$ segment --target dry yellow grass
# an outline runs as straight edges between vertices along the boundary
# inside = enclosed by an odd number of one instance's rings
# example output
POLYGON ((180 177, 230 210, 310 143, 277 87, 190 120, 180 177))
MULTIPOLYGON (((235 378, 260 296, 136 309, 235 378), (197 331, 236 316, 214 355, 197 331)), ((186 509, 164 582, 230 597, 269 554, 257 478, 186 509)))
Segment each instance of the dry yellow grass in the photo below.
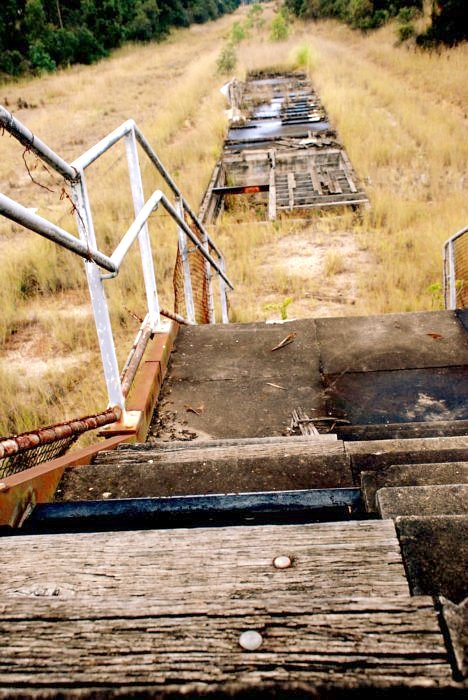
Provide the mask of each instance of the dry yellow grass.
MULTIPOLYGON (((237 76, 261 67, 290 67, 300 54, 307 67, 370 198, 372 208, 361 217, 315 214, 308 223, 285 218, 273 224, 259 222, 254 212, 244 209, 225 216, 213 233, 226 255, 228 270, 237 287, 232 297, 233 320, 247 321, 271 316, 271 304, 278 306, 292 296, 288 316, 431 309, 433 300, 426 287, 441 279, 441 242, 467 221, 465 165, 468 153, 464 137, 466 92, 463 70, 467 47, 431 55, 395 46, 395 33, 390 26, 365 37, 335 23, 294 24, 287 42, 269 42, 270 6, 265 28, 237 46, 237 76), (337 271, 338 260, 347 262, 345 272, 337 271)), ((140 47, 128 46, 92 67, 77 67, 41 78, 2 86, 0 93, 20 119, 69 161, 126 119, 133 116, 196 209, 220 151, 225 130, 224 101, 218 90, 225 78, 216 73, 216 60, 234 22, 245 15, 246 9, 214 23, 177 32, 165 43, 140 47), (16 110, 19 98, 37 107, 16 110)), ((0 327, 2 391, 1 434, 103 408, 106 402, 92 321, 89 316, 82 264, 71 255, 9 224, 0 223, 3 276, 0 327)), ((90 171, 89 182, 99 240, 110 251, 132 219, 123 147, 108 155, 90 171)), ((22 160, 22 149, 5 134, 2 138, 2 191, 70 229, 74 226, 67 201, 60 201, 61 183, 38 165, 31 174, 56 192, 52 195, 31 182, 22 160)), ((136 250, 116 282, 108 282, 121 360, 139 325, 123 306, 140 315, 144 314, 136 250)), ((166 217, 154 216, 151 223, 152 238, 157 242, 156 265, 163 306, 171 307, 176 232, 166 217)), ((144 170, 146 195, 161 184, 146 166, 144 170)), ((28 155, 28 163, 34 168, 36 160, 28 155)))

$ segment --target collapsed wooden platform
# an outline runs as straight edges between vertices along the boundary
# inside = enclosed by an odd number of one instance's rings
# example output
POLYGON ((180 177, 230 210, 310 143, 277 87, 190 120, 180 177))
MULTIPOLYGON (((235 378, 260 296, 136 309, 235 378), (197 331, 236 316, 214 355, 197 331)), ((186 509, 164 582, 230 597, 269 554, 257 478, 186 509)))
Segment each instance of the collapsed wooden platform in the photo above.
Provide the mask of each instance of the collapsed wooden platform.
POLYGON ((214 223, 219 213, 225 205, 227 195, 251 194, 256 204, 265 204, 266 218, 272 220, 282 211, 306 210, 334 206, 359 206, 368 201, 343 147, 330 123, 325 110, 312 86, 303 73, 277 74, 264 72, 249 75, 245 83, 235 83, 229 91, 234 116, 225 143, 223 155, 215 168, 200 211, 201 218, 207 223, 214 223))

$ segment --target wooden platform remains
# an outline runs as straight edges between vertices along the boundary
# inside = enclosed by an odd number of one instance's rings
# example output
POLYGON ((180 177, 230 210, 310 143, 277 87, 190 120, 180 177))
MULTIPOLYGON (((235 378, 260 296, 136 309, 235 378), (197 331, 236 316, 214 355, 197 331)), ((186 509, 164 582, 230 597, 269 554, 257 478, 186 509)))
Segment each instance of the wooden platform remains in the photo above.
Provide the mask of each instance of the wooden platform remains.
POLYGON ((442 687, 456 689, 444 641, 431 598, 410 598, 393 521, 376 521, 301 525, 128 532, 12 538, 2 541, 0 646, 1 652, 0 697, 33 697, 36 692, 42 697, 133 697, 138 688, 148 697, 201 696, 212 690, 215 697, 243 696, 247 689, 285 693, 301 687, 301 697, 326 697, 326 687, 363 692, 382 685, 397 692, 402 685, 420 692, 442 687), (242 634, 253 631, 258 648, 249 650, 242 634), (278 557, 289 557, 290 565, 282 568, 274 564, 278 557))
POLYGON ((225 202, 225 197, 246 194, 253 196, 256 204, 265 204, 265 218, 275 219, 280 211, 302 211, 332 206, 357 206, 369 202, 361 186, 344 149, 330 123, 326 111, 305 75, 300 73, 280 74, 263 72, 250 74, 244 84, 236 83, 236 89, 229 92, 234 103, 236 119, 230 126, 222 157, 216 166, 200 210, 201 218, 208 223, 214 223, 225 202))

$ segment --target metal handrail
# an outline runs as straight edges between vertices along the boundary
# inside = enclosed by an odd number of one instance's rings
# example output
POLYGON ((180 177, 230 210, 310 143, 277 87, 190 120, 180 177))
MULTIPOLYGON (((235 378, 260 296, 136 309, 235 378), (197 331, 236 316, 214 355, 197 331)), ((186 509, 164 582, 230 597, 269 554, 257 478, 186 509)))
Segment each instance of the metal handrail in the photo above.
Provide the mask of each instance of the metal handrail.
POLYGON ((443 250, 443 290, 446 309, 457 309, 456 270, 455 249, 455 241, 460 238, 468 232, 468 225, 453 235, 444 243, 443 250))
POLYGON ((29 209, 8 197, 0 193, 0 213, 7 218, 39 234, 55 243, 88 260, 91 260, 104 269, 112 273, 116 273, 119 270, 110 257, 87 245, 57 225, 34 213, 29 209))
POLYGON ((80 239, 4 195, 0 193, 0 214, 66 248, 84 259, 93 308, 110 405, 125 408, 125 400, 147 343, 159 325, 160 311, 147 222, 151 214, 161 205, 177 224, 180 250, 184 264, 186 304, 189 315, 188 324, 195 321, 191 293, 190 270, 187 260, 188 251, 186 239, 190 240, 205 260, 205 272, 209 292, 208 301, 210 322, 214 322, 214 309, 211 287, 211 269, 218 274, 223 322, 228 322, 226 287, 234 288, 226 274, 224 258, 197 217, 193 212, 168 172, 133 120, 128 120, 80 156, 71 164, 67 163, 4 108, 0 106, 0 125, 27 147, 70 183, 80 239), (110 256, 98 249, 84 171, 123 137, 125 141, 135 215, 135 219, 110 256), (119 374, 114 342, 103 281, 116 276, 129 249, 137 239, 139 240, 148 311, 121 375, 119 374), (175 207, 161 190, 156 190, 145 203, 137 147, 138 142, 176 197, 175 207), (188 215, 202 237, 197 236, 185 220, 184 213, 188 215), (99 268, 110 274, 103 275, 99 268), (218 262, 213 258, 212 252, 217 256, 218 262))

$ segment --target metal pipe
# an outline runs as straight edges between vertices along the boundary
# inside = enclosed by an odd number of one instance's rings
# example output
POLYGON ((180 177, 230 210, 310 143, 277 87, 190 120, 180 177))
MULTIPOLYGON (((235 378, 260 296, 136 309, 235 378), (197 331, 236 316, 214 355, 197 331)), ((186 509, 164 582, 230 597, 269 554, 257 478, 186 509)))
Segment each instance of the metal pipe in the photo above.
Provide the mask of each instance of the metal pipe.
POLYGON ((205 250, 200 240, 195 235, 185 221, 180 218, 172 205, 166 197, 162 194, 161 203, 169 214, 178 222, 180 226, 205 258, 209 261, 211 265, 231 289, 234 289, 233 285, 210 254, 205 250))
MULTIPOLYGON (((142 266, 150 325, 152 330, 155 331, 159 323, 159 304, 156 280, 148 226, 147 221, 141 231, 138 237, 141 261, 142 266)), ((134 130, 133 130, 125 136, 125 142, 130 180, 135 216, 137 216, 144 205, 144 192, 142 179, 134 130)))
POLYGON ((152 213, 159 205, 164 196, 160 190, 156 190, 150 197, 141 209, 129 228, 112 254, 111 258, 118 271, 124 258, 131 246, 138 236, 140 232, 145 225, 147 220, 152 213))
POLYGON ((160 312, 161 315, 170 319, 176 322, 181 325, 196 325, 175 312, 172 312, 162 308, 161 307, 160 312))
MULTIPOLYGON (((226 289, 224 281, 222 278, 219 278, 219 286, 221 306, 221 312, 222 322, 226 324, 229 323, 228 302, 226 289)), ((223 257, 220 261, 223 270, 224 272, 224 260, 223 257)))
MULTIPOLYGON (((118 405, 124 408, 125 403, 121 388, 119 370, 107 300, 101 273, 94 263, 86 263, 85 268, 94 316, 109 401, 109 405, 118 405)), ((81 239, 86 243, 90 242, 96 246, 94 226, 84 173, 81 173, 80 180, 72 184, 72 195, 75 203, 77 223, 81 239)))
POLYGON ((120 420, 122 413, 122 409, 118 406, 113 406, 100 413, 41 428, 41 429, 24 433, 11 438, 0 439, 0 459, 8 458, 14 455, 37 447, 43 445, 66 439, 120 420))
POLYGON ((232 290, 233 286, 213 257, 204 249, 202 242, 196 236, 184 220, 179 215, 177 211, 161 190, 156 190, 146 202, 112 254, 111 259, 118 271, 126 254, 151 214, 161 203, 166 210, 170 215, 178 224, 205 258, 209 261, 211 265, 224 280, 232 290))
POLYGON ((63 247, 79 255, 84 259, 93 261, 102 268, 110 272, 116 272, 118 269, 111 259, 97 250, 88 246, 74 236, 58 226, 37 215, 30 210, 6 196, 0 193, 0 214, 17 223, 24 226, 63 247))
POLYGON ((149 320, 149 316, 147 315, 137 335, 120 377, 122 392, 123 396, 127 398, 135 376, 149 341, 153 334, 149 320))
POLYGON ((184 198, 181 192, 158 157, 145 137, 135 124, 134 130, 136 138, 147 155, 160 174, 176 196, 181 200, 184 208, 202 234, 206 236, 211 248, 222 258, 222 255, 204 227, 192 210, 190 206, 184 198))
POLYGON ((32 151, 58 173, 68 180, 75 180, 79 175, 73 166, 69 164, 59 156, 10 113, 10 112, 0 105, 0 125, 3 127, 25 146, 32 151))
POLYGON ((128 120, 121 125, 76 159, 71 165, 79 171, 80 171, 85 169, 102 155, 111 147, 135 128, 135 122, 132 120, 128 120))

